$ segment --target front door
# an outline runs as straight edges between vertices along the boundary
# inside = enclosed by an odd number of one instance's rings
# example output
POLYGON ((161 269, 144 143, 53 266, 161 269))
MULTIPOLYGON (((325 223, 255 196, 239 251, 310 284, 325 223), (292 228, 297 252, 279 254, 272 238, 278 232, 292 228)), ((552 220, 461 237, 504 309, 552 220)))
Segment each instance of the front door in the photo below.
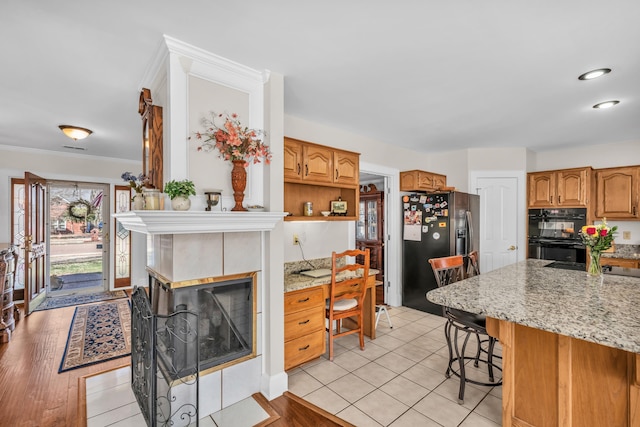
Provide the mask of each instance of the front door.
POLYGON ((28 316, 46 297, 46 239, 47 235, 46 222, 47 203, 46 190, 46 180, 29 172, 25 172, 25 212, 24 223, 25 227, 24 260, 24 281, 25 285, 24 300, 25 311, 28 316))

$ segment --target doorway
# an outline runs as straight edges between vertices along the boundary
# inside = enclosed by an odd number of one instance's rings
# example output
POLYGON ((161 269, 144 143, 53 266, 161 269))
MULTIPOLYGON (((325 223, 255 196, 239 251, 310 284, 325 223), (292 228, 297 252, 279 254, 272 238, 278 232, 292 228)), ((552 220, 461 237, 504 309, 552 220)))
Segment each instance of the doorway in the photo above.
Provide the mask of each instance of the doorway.
POLYGON ((109 184, 48 180, 49 206, 49 251, 48 264, 49 284, 48 295, 55 296, 84 293, 95 293, 109 290, 108 245, 109 210, 108 205, 109 184))

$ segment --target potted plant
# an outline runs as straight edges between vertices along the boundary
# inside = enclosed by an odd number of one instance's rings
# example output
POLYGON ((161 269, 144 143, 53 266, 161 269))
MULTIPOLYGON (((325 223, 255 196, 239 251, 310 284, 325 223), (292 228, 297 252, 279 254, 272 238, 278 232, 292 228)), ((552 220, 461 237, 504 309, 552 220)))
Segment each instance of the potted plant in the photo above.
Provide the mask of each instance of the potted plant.
POLYGON ((168 195, 171 200, 171 205, 173 210, 187 210, 190 208, 191 204, 189 197, 191 195, 196 195, 195 186, 191 180, 185 179, 180 181, 172 180, 166 183, 164 189, 164 193, 168 195))

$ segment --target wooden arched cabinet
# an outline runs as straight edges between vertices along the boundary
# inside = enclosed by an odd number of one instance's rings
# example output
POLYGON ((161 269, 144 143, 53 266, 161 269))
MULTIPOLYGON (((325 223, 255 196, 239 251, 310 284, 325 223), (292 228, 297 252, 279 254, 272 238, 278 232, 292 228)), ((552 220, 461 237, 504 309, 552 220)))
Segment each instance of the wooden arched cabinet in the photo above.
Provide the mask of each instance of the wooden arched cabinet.
MULTIPOLYGON (((356 226, 356 247, 363 250, 368 248, 370 251, 370 267, 379 270, 375 280, 384 282, 384 197, 383 191, 379 191, 374 184, 360 186, 359 203, 359 216, 356 226)), ((376 286, 376 304, 384 304, 384 294, 383 285, 376 286)))
POLYGON ((163 114, 162 107, 152 104, 151 92, 148 88, 143 88, 140 94, 138 111, 142 118, 143 144, 143 173, 148 179, 148 186, 158 189, 162 191, 163 187, 163 114))

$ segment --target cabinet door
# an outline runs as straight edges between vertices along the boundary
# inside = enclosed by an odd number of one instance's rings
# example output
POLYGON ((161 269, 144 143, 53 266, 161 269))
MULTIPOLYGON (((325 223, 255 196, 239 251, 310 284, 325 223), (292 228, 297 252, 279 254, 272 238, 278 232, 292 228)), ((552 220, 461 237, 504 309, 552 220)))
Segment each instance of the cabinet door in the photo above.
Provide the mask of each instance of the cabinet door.
POLYGON ((378 217, 379 207, 378 201, 376 199, 366 200, 366 222, 365 239, 377 241, 379 238, 379 221, 378 217))
POLYGON ((360 203, 358 220, 356 226, 356 240, 365 240, 365 231, 366 223, 365 218, 366 218, 365 214, 366 208, 365 203, 361 198, 360 203))
POLYGON ((528 206, 533 208, 538 207, 547 207, 554 206, 556 183, 556 176, 555 172, 540 172, 538 173, 532 173, 528 174, 528 206))
POLYGON ((284 179, 290 181, 298 181, 302 180, 302 170, 303 166, 302 151, 302 144, 297 141, 285 138, 284 143, 284 154, 283 158, 284 166, 284 179))
POLYGON ((333 183, 333 150, 326 147, 311 145, 303 145, 303 152, 304 163, 303 172, 303 180, 306 180, 325 183, 333 183))
POLYGON ((596 197, 597 201, 596 216, 600 218, 604 217, 614 219, 638 219, 638 199, 640 172, 640 167, 625 167, 621 168, 613 168, 598 170, 596 172, 596 197))
POLYGON ((440 189, 444 187, 446 187, 446 176, 437 174, 432 174, 432 184, 435 190, 436 189, 440 189))
POLYGON ((334 183, 344 185, 359 185, 359 155, 351 153, 336 151, 334 154, 334 183))
POLYGON ((577 169, 573 170, 565 170, 556 172, 557 182, 557 197, 556 201, 558 206, 587 206, 588 199, 589 169, 577 169))

